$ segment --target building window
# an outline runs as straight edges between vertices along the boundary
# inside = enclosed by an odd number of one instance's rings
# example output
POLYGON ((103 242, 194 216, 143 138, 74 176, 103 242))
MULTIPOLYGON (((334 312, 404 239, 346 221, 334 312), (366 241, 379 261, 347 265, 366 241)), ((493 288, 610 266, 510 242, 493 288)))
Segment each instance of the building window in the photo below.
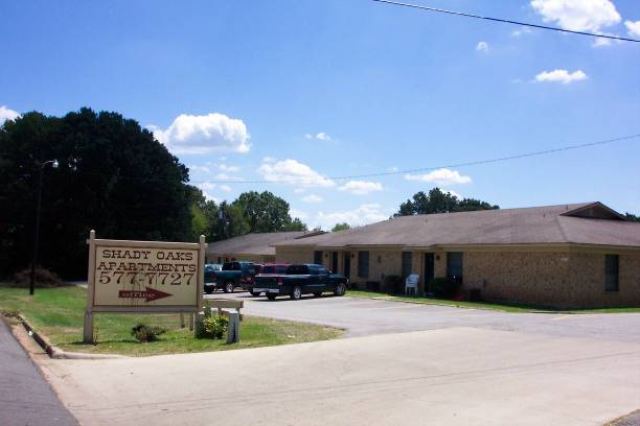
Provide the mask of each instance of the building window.
POLYGON ((619 291, 619 255, 605 255, 605 291, 612 292, 619 291))
POLYGON ((402 278, 405 279, 412 273, 412 252, 402 252, 402 262, 401 266, 402 274, 402 278))
POLYGON ((455 281, 462 284, 463 272, 463 252, 447 252, 447 278, 455 281))
POLYGON ((369 278, 369 251, 358 251, 358 276, 362 278, 369 278))
POLYGON ((323 252, 321 251, 314 251, 314 264, 322 265, 323 263, 323 252))

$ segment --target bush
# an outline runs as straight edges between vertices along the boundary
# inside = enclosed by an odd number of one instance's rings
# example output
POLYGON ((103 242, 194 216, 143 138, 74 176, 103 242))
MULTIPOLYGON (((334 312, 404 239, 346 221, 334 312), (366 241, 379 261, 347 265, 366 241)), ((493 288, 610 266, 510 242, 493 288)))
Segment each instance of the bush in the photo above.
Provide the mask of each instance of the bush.
POLYGON ((434 296, 440 298, 451 298, 455 296, 461 286, 461 283, 455 280, 443 277, 439 277, 434 279, 430 281, 429 286, 434 296))
POLYGON ((146 342, 150 342, 158 340, 159 336, 167 331, 166 329, 160 327, 154 326, 153 327, 140 323, 132 328, 131 333, 138 341, 142 343, 146 342))
POLYGON ((384 278, 383 285, 383 291, 389 294, 399 294, 404 292, 404 281, 401 276, 395 275, 389 275, 384 278))
MULTIPOLYGON (((35 272, 35 286, 47 288, 48 287, 57 287, 66 285, 58 276, 58 275, 53 272, 41 267, 36 267, 35 272)), ((14 281, 15 287, 24 288, 28 288, 30 284, 31 268, 27 268, 14 274, 14 281)))
POLYGON ((196 323, 196 338, 202 339, 206 338, 213 339, 222 339, 227 331, 229 322, 226 316, 216 314, 212 315, 211 310, 207 305, 204 310, 204 318, 196 323))

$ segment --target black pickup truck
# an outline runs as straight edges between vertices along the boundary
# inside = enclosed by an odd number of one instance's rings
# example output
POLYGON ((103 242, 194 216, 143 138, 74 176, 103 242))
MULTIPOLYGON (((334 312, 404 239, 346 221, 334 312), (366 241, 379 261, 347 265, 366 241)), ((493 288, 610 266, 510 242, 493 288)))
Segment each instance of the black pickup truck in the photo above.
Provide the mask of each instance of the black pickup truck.
POLYGON ((245 284, 253 282, 255 275, 259 273, 261 265, 256 264, 252 262, 236 261, 224 263, 221 271, 213 271, 209 273, 205 270, 205 279, 204 290, 207 294, 211 294, 217 289, 221 289, 226 293, 233 292, 236 287, 240 287, 245 284))
POLYGON ((253 291, 257 293, 265 293, 269 300, 275 300, 277 296, 284 295, 289 295, 292 299, 297 300, 301 298, 303 294, 312 294, 315 296, 321 296, 323 292, 332 292, 337 296, 343 296, 346 291, 348 280, 344 275, 331 273, 321 265, 313 264, 292 264, 287 269, 285 274, 273 274, 256 277, 253 291))

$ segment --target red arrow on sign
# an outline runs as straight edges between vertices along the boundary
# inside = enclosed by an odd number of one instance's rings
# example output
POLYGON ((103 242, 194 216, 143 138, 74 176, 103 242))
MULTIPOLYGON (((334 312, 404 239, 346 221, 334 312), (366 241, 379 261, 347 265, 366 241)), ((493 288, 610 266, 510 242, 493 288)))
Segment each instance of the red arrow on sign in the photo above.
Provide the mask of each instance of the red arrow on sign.
POLYGON ((168 297, 173 295, 150 287, 146 287, 146 290, 120 290, 118 294, 118 298, 136 298, 145 299, 146 302, 154 301, 163 298, 168 297))

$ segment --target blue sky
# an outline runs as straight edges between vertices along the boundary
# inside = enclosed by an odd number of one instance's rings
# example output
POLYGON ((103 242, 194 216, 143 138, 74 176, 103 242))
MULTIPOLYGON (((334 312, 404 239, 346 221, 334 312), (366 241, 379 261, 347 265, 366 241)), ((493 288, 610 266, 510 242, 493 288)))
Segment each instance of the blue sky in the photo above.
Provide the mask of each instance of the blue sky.
MULTIPOLYGON (((612 42, 604 45, 591 38, 454 17, 379 4, 366 0, 172 1, 1 2, 3 58, 0 75, 0 115, 9 118, 32 109, 57 116, 84 106, 119 112, 149 128, 191 169, 191 180, 215 200, 232 199, 245 190, 269 190, 286 199, 306 223, 327 228, 343 220, 355 225, 386 218, 415 192, 438 186, 464 196, 487 200, 504 208, 598 200, 620 211, 640 213, 640 140, 514 161, 416 174, 341 180, 333 177, 430 167, 529 152, 640 133, 640 44, 612 42)), ((640 38, 640 3, 633 0, 415 0, 421 4, 579 30, 596 31, 640 38)))

